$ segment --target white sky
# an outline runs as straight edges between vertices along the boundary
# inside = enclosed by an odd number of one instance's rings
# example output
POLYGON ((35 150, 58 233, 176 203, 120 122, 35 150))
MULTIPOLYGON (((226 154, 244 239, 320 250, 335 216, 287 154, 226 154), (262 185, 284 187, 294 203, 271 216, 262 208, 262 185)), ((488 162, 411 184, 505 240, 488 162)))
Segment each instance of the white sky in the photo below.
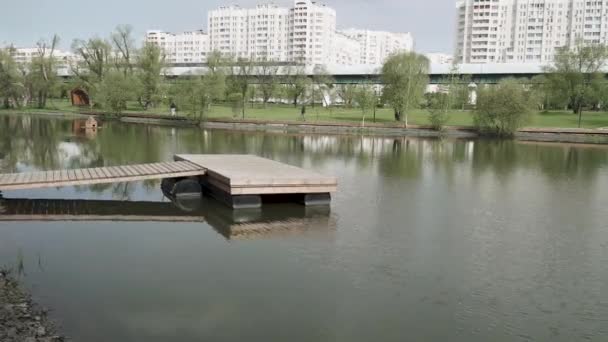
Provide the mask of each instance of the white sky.
MULTIPOLYGON (((61 47, 68 49, 74 38, 87 38, 95 35, 106 37, 113 28, 120 24, 131 24, 140 38, 146 30, 155 28, 170 31, 206 29, 206 12, 221 5, 238 4, 245 8, 264 1, 250 0, 108 0, 93 2, 86 0, 0 0, 4 3, 0 25, 0 43, 13 43, 20 47, 33 46, 40 38, 50 38, 54 32, 59 34, 62 39, 61 47)), ((326 0, 325 3, 336 9, 339 28, 353 27, 402 32, 412 32, 416 41, 416 50, 422 52, 441 52, 452 53, 453 49, 455 17, 455 0, 326 0)), ((285 0, 276 0, 275 3, 287 6, 293 1, 285 0)))

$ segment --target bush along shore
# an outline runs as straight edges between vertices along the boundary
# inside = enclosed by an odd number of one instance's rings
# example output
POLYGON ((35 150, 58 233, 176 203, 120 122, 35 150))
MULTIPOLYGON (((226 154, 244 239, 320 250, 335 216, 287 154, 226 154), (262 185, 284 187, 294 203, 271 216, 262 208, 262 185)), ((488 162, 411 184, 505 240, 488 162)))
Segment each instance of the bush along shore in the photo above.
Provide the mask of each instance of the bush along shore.
POLYGON ((30 295, 25 292, 18 282, 12 275, 10 271, 4 270, 0 270, 0 341, 5 342, 56 342, 65 341, 65 338, 56 334, 55 328, 48 318, 46 310, 40 307, 33 302, 30 295))

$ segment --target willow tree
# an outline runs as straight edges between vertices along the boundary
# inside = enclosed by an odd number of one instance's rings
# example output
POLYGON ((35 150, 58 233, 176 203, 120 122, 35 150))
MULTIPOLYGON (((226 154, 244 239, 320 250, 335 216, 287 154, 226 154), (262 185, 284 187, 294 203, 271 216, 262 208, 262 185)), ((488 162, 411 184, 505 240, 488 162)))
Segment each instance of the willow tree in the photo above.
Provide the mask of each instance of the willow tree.
POLYGON ((382 68, 382 80, 385 85, 383 95, 384 99, 393 107, 395 114, 395 120, 404 122, 406 128, 408 124, 408 112, 413 109, 420 107, 429 81, 429 60, 423 55, 412 52, 393 54, 387 59, 382 68))
POLYGON ((608 57, 608 48, 604 45, 597 44, 591 45, 586 45, 579 41, 574 48, 564 47, 560 48, 555 55, 553 65, 545 68, 546 75, 546 79, 550 88, 557 91, 569 100, 569 105, 578 117, 578 127, 581 127, 582 115, 585 106, 597 104, 598 100, 598 94, 602 93, 605 86, 605 80, 602 70, 606 64, 606 60, 608 57))

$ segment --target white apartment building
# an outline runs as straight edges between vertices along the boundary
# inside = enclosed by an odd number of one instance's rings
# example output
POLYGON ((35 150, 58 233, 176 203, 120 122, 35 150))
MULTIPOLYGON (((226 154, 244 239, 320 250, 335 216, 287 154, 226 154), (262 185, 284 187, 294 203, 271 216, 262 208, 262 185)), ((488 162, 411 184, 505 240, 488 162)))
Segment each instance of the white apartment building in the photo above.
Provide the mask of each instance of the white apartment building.
MULTIPOLYGON (((26 64, 31 63, 32 59, 40 55, 40 50, 36 47, 37 48, 14 48, 12 54, 13 59, 18 63, 22 64, 26 64)), ((76 57, 73 53, 55 49, 53 55, 57 63, 57 68, 67 68, 70 61, 76 59, 76 57)), ((47 54, 51 52, 48 50, 47 54)))
POLYGON ((253 9, 245 9, 238 6, 225 6, 208 12, 208 30, 210 37, 210 49, 238 57, 251 58, 259 60, 284 61, 287 59, 289 44, 288 40, 289 24, 289 10, 273 4, 262 4, 253 9))
POLYGON ((456 62, 473 63, 546 63, 552 61, 557 48, 567 46, 573 46, 579 40, 587 44, 608 43, 608 2, 595 0, 462 0, 457 2, 457 34, 455 56, 456 62))
POLYGON ((224 6, 208 12, 207 33, 196 31, 174 34, 156 30, 146 32, 146 41, 157 44, 165 49, 168 63, 189 63, 205 62, 207 54, 211 51, 218 51, 226 55, 238 57, 281 62, 295 62, 309 65, 328 64, 354 65, 359 64, 381 64, 390 54, 401 51, 413 51, 414 42, 410 33, 393 33, 381 31, 355 30, 336 31, 336 11, 326 5, 310 0, 295 0, 291 8, 281 7, 273 3, 258 4, 255 8, 246 9, 236 5, 224 6))
POLYGON ((346 29, 339 32, 357 41, 361 44, 359 64, 382 64, 391 54, 399 52, 409 52, 414 50, 414 40, 411 33, 394 33, 383 31, 378 31, 354 29, 346 29))
POLYGON ((437 64, 435 65, 446 64, 452 64, 454 63, 454 59, 453 55, 447 54, 445 53, 433 52, 431 53, 426 53, 425 55, 431 64, 437 64))
POLYGON ((303 63, 311 65, 318 64, 326 64, 336 58, 332 49, 333 44, 336 31, 336 14, 335 10, 325 5, 308 0, 296 0, 293 7, 289 10, 290 29, 289 34, 290 49, 288 56, 288 61, 303 63))
POLYGON ((202 30, 181 32, 176 34, 165 32, 158 30, 148 30, 145 38, 146 42, 155 44, 164 49, 167 63, 202 63, 206 62, 207 54, 210 50, 209 45, 209 35, 202 30))
POLYGON ((339 65, 356 65, 361 64, 361 45, 358 41, 347 36, 339 32, 337 32, 334 37, 334 42, 332 47, 333 53, 334 58, 333 63, 339 65))

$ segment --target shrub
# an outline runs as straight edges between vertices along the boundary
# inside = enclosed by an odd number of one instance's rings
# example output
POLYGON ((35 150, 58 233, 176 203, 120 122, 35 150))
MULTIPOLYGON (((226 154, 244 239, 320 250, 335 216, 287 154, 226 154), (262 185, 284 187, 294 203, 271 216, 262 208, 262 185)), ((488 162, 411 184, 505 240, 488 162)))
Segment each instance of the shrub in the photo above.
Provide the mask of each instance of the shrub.
POLYGON ((127 77, 121 72, 116 71, 108 74, 98 86, 96 94, 99 101, 104 108, 110 110, 115 114, 120 115, 127 107, 127 101, 134 99, 134 86, 132 80, 127 77))
POLYGON ((501 136, 511 136, 521 127, 528 122, 533 104, 531 93, 524 89, 523 85, 512 79, 502 81, 497 85, 478 89, 477 108, 473 115, 474 122, 479 131, 486 134, 501 136))

